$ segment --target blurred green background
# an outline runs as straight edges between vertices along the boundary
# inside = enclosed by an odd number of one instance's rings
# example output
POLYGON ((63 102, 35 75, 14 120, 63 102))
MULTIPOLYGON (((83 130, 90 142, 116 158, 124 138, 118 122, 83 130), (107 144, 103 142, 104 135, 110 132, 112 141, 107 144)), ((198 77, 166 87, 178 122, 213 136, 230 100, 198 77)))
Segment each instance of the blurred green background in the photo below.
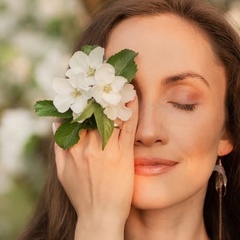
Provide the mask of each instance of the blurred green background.
MULTIPOLYGON (((46 170, 47 155, 52 136, 51 129, 51 119, 38 118, 33 112, 32 107, 36 100, 53 98, 51 83, 54 77, 63 77, 65 73, 71 53, 82 30, 103 0, 0 0, 0 240, 14 240, 25 225, 30 216, 43 186, 46 170)), ((228 17, 234 20, 234 26, 240 26, 240 1, 211 0, 224 9, 228 17)))

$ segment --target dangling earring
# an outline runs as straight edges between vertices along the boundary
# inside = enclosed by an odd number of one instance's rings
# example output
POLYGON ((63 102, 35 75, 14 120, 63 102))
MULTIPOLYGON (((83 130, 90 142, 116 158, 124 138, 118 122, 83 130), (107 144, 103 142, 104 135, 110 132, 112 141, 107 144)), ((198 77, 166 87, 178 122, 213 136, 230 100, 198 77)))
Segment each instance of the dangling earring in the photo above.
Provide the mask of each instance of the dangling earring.
POLYGON ((218 230, 219 240, 222 240, 223 232, 223 224, 222 207, 222 198, 226 195, 227 179, 224 168, 223 169, 222 163, 220 158, 219 157, 218 162, 215 166, 214 171, 217 171, 217 175, 215 181, 215 185, 217 193, 218 191, 219 201, 219 223, 218 230), (224 187, 224 191, 223 189, 224 187))

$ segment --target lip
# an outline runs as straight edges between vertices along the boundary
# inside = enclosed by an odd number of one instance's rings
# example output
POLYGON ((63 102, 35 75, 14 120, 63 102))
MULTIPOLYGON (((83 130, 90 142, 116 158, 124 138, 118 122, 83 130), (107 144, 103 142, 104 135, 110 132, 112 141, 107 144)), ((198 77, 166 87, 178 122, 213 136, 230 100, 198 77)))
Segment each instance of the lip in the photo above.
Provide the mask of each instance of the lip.
POLYGON ((169 159, 155 158, 135 158, 135 166, 134 164, 135 173, 136 175, 147 176, 153 176, 162 174, 174 168, 178 163, 178 162, 169 159))

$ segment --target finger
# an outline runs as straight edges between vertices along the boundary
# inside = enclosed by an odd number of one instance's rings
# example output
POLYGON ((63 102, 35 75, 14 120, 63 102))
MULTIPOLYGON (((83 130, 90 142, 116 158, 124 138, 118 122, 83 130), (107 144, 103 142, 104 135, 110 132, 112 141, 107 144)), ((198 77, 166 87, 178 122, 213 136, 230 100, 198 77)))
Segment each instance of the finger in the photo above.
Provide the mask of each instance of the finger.
POLYGON ((121 131, 119 139, 120 143, 123 147, 123 149, 127 149, 132 148, 134 143, 136 130, 138 121, 138 100, 137 95, 134 100, 128 103, 127 106, 128 107, 132 109, 132 116, 128 121, 124 122, 123 122, 121 131))
POLYGON ((107 144, 105 149, 112 149, 117 146, 119 149, 119 137, 122 127, 123 122, 122 120, 117 118, 118 119, 114 120, 114 128, 110 138, 107 144))
POLYGON ((73 163, 74 161, 75 166, 79 166, 83 167, 84 162, 88 162, 88 160, 93 159, 98 155, 96 154, 102 150, 102 145, 100 133, 96 130, 81 130, 84 131, 80 133, 80 138, 79 142, 69 149, 69 152, 71 156, 72 160, 73 163))
POLYGON ((86 144, 86 148, 90 150, 91 151, 100 151, 102 147, 101 135, 100 135, 99 131, 95 129, 95 130, 88 131, 86 144))
POLYGON ((65 167, 66 162, 68 155, 67 151, 65 150, 64 150, 55 143, 54 147, 55 153, 55 160, 57 169, 57 173, 59 180, 60 180, 65 167))
POLYGON ((119 134, 122 128, 122 121, 120 119, 116 119, 114 122, 114 129, 112 134, 110 140, 113 139, 119 140, 119 134))
POLYGON ((122 127, 123 121, 122 120, 117 118, 114 122, 114 128, 116 128, 121 129, 122 127))
POLYGON ((76 156, 81 156, 83 150, 87 144, 86 143, 88 136, 88 132, 90 131, 83 129, 79 132, 79 141, 75 144, 69 149, 69 153, 72 157, 74 160, 76 156))
MULTIPOLYGON (((55 160, 57 168, 57 173, 59 178, 60 176, 63 171, 65 165, 66 153, 66 152, 55 143, 54 144, 55 160)), ((53 122, 52 125, 52 129, 54 135, 56 131, 60 125, 60 123, 58 122, 53 122)))

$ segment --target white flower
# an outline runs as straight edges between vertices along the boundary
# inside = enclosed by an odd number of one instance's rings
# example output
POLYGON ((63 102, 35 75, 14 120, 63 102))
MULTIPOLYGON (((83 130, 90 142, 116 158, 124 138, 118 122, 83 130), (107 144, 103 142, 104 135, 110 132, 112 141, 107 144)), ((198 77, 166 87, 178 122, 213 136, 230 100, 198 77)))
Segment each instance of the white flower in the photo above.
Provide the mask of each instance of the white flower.
POLYGON ((96 85, 92 87, 92 95, 99 104, 104 108, 110 105, 114 105, 115 106, 119 104, 122 100, 122 96, 121 96, 120 92, 124 85, 127 81, 124 77, 119 76, 115 76, 115 70, 113 66, 107 63, 105 63, 96 69, 95 76, 96 85))
POLYGON ((122 120, 123 121, 127 121, 132 115, 132 111, 131 109, 126 107, 125 104, 130 101, 133 100, 136 94, 136 92, 132 84, 125 84, 121 90, 120 92, 122 100, 121 101, 118 105, 109 105, 104 109, 104 113, 106 114, 109 119, 114 120, 118 118, 122 120))
POLYGON ((70 108, 72 109, 73 113, 78 114, 79 114, 83 111, 87 104, 88 99, 92 98, 91 97, 89 90, 91 85, 94 83, 85 78, 84 74, 79 74, 75 76, 73 76, 69 79, 58 78, 54 79, 53 83, 53 87, 54 91, 58 94, 55 97, 53 102, 55 106, 60 113, 64 113, 65 112, 70 108))
MULTIPOLYGON (((127 79, 121 76, 116 76, 115 68, 110 64, 105 62, 103 58, 104 56, 104 49, 100 47, 96 47, 88 55, 81 51, 75 52, 69 61, 70 68, 66 73, 67 79, 58 78, 53 81, 53 89, 57 94, 55 97, 53 102, 58 111, 62 113, 66 112, 70 108, 73 112, 73 120, 79 117, 87 105, 89 99, 93 99, 103 107, 105 113, 110 120, 114 120, 118 118, 124 121, 128 120, 131 117, 132 113, 131 109, 126 107, 125 104, 130 101, 133 100, 136 94, 135 90, 133 89, 133 85, 129 84, 127 79)), ((78 122, 82 123, 82 120, 78 122)))
POLYGON ((70 78, 74 75, 83 74, 88 78, 93 78, 96 68, 103 63, 104 52, 104 48, 98 47, 96 47, 91 51, 89 55, 85 54, 84 52, 80 51, 75 52, 71 58, 70 57, 69 63, 70 69, 66 72, 66 76, 70 78))
POLYGON ((122 103, 124 103, 124 104, 128 102, 133 100, 134 99, 136 95, 136 91, 134 90, 134 86, 131 84, 125 84, 121 90, 120 92, 122 97, 122 103))
POLYGON ((104 112, 109 119, 112 120, 116 120, 118 118, 122 120, 122 121, 126 121, 132 116, 132 112, 130 108, 128 108, 124 105, 120 105, 116 106, 109 106, 104 109, 104 112))

